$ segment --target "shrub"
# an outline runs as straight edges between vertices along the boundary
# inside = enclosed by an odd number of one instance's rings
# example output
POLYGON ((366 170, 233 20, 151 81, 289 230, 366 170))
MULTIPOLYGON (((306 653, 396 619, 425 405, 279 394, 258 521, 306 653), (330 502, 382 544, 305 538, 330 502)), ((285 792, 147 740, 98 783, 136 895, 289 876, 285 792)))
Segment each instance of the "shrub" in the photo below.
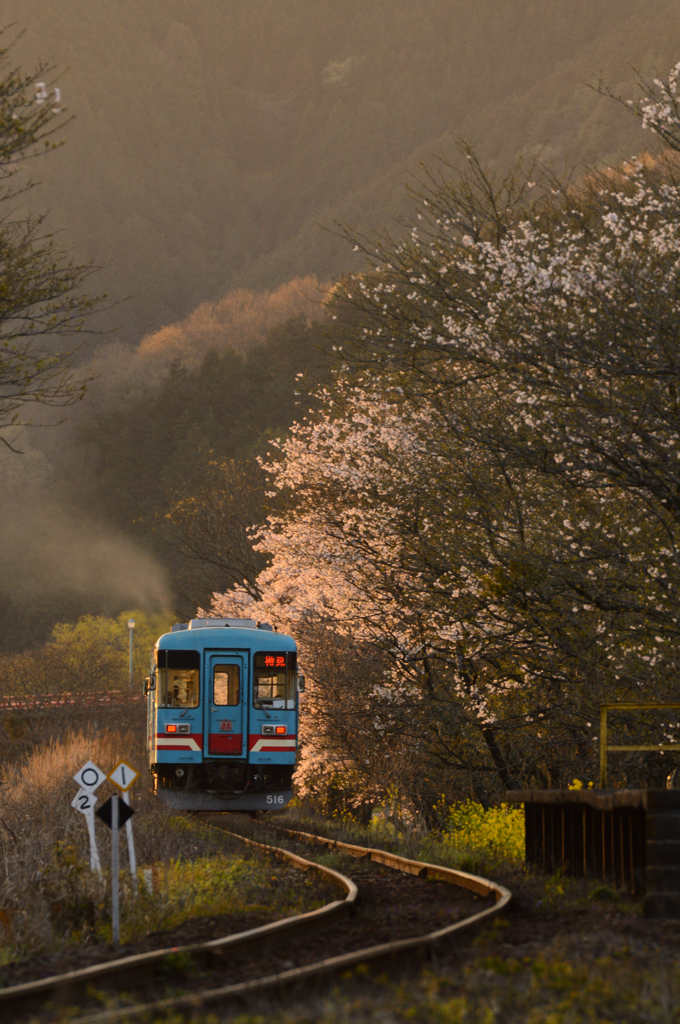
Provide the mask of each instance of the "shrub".
POLYGON ((442 842, 448 846, 471 851, 482 850, 494 857, 513 861, 525 859, 524 809, 504 803, 486 808, 482 804, 470 800, 452 805, 449 809, 442 835, 442 842))

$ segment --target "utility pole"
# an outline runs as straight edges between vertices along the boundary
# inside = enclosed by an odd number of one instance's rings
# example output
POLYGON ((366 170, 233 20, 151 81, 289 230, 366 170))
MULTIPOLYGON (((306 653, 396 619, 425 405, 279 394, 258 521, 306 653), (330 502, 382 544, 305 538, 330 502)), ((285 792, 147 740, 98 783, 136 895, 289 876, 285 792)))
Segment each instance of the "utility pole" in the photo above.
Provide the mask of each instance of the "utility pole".
POLYGON ((133 632, 135 627, 135 623, 134 619, 129 619, 127 624, 129 631, 129 688, 132 689, 133 681, 133 632))

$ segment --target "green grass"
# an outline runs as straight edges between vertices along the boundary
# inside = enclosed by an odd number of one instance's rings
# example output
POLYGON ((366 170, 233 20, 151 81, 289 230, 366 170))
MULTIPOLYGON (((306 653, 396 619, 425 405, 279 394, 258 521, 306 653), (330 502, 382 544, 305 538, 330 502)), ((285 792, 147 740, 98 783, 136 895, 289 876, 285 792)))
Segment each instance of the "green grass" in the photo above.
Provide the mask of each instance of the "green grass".
POLYGON ((516 870, 524 864, 524 808, 506 804, 485 808, 474 801, 463 801, 448 807, 442 805, 435 808, 443 827, 429 832, 413 826, 397 827, 381 807, 375 812, 368 827, 361 825, 346 811, 331 820, 302 808, 294 808, 276 818, 288 827, 327 835, 338 840, 368 846, 381 847, 414 859, 427 860, 474 873, 490 874, 502 868, 516 870))
MULTIPOLYGON (((530 958, 480 956, 458 972, 424 970, 418 978, 401 982, 386 977, 370 978, 362 968, 347 973, 328 995, 269 1007, 264 1013, 230 1012, 192 1017, 192 1024, 303 1024, 485 1024, 676 1024, 680 1019, 680 960, 676 957, 655 965, 652 960, 642 961, 623 949, 618 954, 598 957, 593 960, 571 960, 559 955, 530 958)), ((177 1016, 176 1024, 185 1019, 177 1016)))
MULTIPOLYGON (((130 942, 154 932, 177 928, 191 919, 229 915, 235 919, 234 931, 239 930, 238 916, 254 915, 268 921, 313 910, 337 898, 337 890, 317 873, 301 871, 285 861, 249 850, 244 855, 232 852, 188 859, 182 857, 153 866, 151 892, 141 883, 138 897, 133 895, 127 873, 122 875, 121 943, 130 942)), ((111 932, 107 897, 100 905, 94 934, 90 937, 96 941, 111 941, 111 932)), ((71 940, 78 942, 81 936, 75 931, 71 940)), ((199 822, 197 829, 207 828, 199 822)), ((181 825, 186 828, 186 818, 181 825)))
MULTIPOLYGON (((155 866, 153 873, 153 890, 150 894, 142 887, 136 900, 126 884, 126 905, 121 920, 121 941, 127 942, 151 932, 175 928, 191 918, 251 914, 260 916, 268 920, 299 913, 322 905, 323 901, 310 896, 307 876, 293 868, 265 857, 228 854, 199 858, 189 861, 180 859, 155 866)), ((110 939, 110 923, 102 919, 97 930, 99 939, 110 939)))

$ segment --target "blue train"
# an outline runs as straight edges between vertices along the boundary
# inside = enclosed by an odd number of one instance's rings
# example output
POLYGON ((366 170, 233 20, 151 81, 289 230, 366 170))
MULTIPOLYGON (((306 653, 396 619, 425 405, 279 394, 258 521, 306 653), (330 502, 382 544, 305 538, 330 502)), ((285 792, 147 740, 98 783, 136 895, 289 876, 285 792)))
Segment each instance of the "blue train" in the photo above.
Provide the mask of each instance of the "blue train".
POLYGON ((291 799, 298 735, 298 695, 304 688, 304 678, 297 673, 297 647, 291 637, 273 631, 271 626, 247 619, 199 619, 173 626, 171 632, 160 637, 155 646, 145 690, 148 699, 147 730, 150 765, 157 794, 171 807, 184 810, 227 811, 256 811, 280 809, 291 799))

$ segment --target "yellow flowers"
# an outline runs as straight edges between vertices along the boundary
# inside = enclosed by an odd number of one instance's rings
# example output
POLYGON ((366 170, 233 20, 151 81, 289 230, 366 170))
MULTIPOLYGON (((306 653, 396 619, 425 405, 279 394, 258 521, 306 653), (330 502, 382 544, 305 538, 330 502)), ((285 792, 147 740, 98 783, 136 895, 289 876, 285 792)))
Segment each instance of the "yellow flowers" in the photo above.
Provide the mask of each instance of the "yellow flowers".
POLYGON ((523 860, 525 852, 524 817, 524 807, 504 803, 486 808, 480 803, 470 800, 450 806, 447 823, 443 831, 443 840, 446 845, 469 850, 476 850, 493 856, 515 860, 523 860))

